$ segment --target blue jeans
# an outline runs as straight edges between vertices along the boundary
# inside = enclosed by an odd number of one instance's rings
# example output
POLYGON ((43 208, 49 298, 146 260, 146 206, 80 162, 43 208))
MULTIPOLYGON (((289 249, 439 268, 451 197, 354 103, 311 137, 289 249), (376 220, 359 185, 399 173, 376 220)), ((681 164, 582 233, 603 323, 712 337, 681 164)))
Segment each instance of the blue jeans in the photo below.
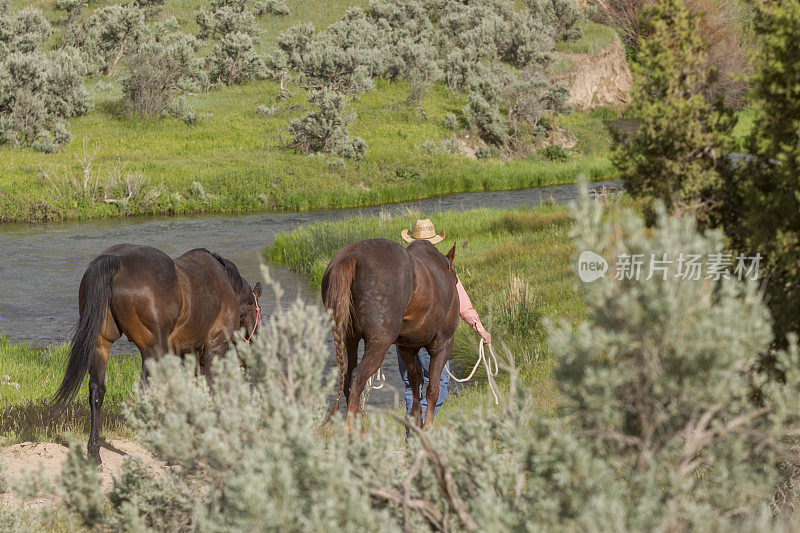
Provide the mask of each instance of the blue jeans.
MULTIPOLYGON (((417 355, 417 362, 421 370, 423 377, 423 381, 420 390, 422 412, 423 420, 427 411, 427 404, 426 391, 429 380, 428 373, 430 361, 430 356, 424 348, 417 355)), ((410 415, 413 401, 413 395, 408 376, 407 370, 398 353, 399 372, 405 385, 404 395, 407 409, 405 414, 410 415)), ((450 377, 446 370, 443 368, 439 384, 439 396, 436 404, 434 408, 434 415, 437 414, 448 394, 448 389, 450 377)))

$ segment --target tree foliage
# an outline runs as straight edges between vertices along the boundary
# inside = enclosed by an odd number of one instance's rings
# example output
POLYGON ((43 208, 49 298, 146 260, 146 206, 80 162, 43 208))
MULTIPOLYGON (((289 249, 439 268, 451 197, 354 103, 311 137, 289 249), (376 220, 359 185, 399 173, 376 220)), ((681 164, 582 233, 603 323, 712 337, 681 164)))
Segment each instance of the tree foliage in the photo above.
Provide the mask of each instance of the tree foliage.
POLYGON ((719 212, 725 231, 736 249, 749 253, 761 253, 768 272, 767 296, 775 323, 776 342, 783 347, 787 333, 800 331, 800 228, 800 109, 797 104, 800 99, 800 66, 794 58, 800 51, 800 1, 765 2, 754 0, 752 4, 756 15, 756 30, 763 44, 756 61, 756 73, 751 82, 754 88, 753 104, 757 112, 751 134, 745 145, 748 156, 742 160, 729 160, 723 193, 724 200, 719 212))
POLYGON ((641 43, 639 62, 633 65, 634 78, 631 105, 641 122, 637 131, 628 139, 618 144, 613 159, 630 192, 635 195, 663 201, 670 210, 695 212, 703 223, 709 223, 709 210, 713 207, 720 184, 718 161, 732 123, 722 109, 707 102, 702 90, 712 75, 706 68, 706 51, 697 23, 682 0, 661 0, 648 12, 653 31, 651 37, 641 43))

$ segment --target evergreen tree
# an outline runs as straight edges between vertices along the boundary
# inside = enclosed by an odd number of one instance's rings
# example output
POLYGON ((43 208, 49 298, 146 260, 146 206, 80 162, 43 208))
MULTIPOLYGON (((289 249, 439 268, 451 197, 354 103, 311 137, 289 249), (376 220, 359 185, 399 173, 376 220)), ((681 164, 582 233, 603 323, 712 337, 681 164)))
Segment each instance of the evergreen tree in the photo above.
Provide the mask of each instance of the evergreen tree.
POLYGON ((713 74, 706 67, 705 49, 697 22, 682 0, 660 0, 645 14, 652 27, 652 35, 642 43, 638 62, 633 65, 634 81, 631 106, 641 123, 635 134, 617 146, 613 157, 627 188, 633 195, 662 200, 670 211, 694 211, 702 223, 708 222, 708 211, 715 201, 715 192, 719 188, 720 176, 717 161, 720 156, 722 143, 731 126, 728 115, 707 102, 701 92, 713 74))
POLYGON ((757 72, 752 80, 754 88, 753 103, 758 113, 745 148, 749 155, 743 159, 730 159, 723 194, 724 200, 720 213, 726 233, 736 249, 752 254, 760 253, 767 272, 767 300, 775 322, 775 339, 779 346, 784 346, 787 332, 800 332, 800 207, 800 74, 800 0, 767 1, 753 0, 755 12, 755 29, 762 42, 756 64, 757 72))

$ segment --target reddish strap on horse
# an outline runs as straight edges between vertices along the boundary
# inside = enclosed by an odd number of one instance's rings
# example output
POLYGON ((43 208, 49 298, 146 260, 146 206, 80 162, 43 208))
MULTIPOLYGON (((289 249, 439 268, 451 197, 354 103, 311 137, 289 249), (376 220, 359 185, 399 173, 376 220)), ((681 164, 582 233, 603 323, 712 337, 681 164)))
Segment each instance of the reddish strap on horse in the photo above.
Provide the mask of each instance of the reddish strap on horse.
POLYGON ((257 315, 256 313, 256 320, 253 329, 250 333, 247 338, 243 339, 248 343, 249 343, 253 336, 261 320, 261 316, 260 307, 258 303, 258 299, 253 291, 257 315))

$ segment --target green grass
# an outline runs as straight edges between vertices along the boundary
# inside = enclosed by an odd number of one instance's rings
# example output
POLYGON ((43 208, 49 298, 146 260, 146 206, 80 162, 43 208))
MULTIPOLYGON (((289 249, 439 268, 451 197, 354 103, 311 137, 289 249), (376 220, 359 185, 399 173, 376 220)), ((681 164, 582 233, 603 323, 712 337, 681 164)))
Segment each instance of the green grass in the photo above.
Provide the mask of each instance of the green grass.
POLYGON ((612 27, 591 21, 587 21, 584 25, 583 30, 583 34, 580 39, 571 42, 567 41, 558 42, 556 46, 557 51, 568 54, 593 54, 600 51, 612 43, 617 38, 617 33, 612 27))
MULTIPOLYGON (((68 355, 68 344, 62 344, 39 349, 24 343, 14 344, 7 337, 0 335, 0 446, 25 441, 53 441, 66 443, 68 434, 81 438, 87 438, 89 427, 88 379, 85 380, 74 402, 58 417, 53 416, 49 403, 61 382, 68 355)), ((106 392, 103 408, 102 437, 130 436, 130 432, 123 420, 122 409, 124 400, 129 397, 140 376, 141 362, 139 356, 110 356, 106 378, 106 392)))
MULTIPOLYGON (((576 114, 558 118, 566 133, 583 139, 570 154, 570 161, 553 163, 534 156, 513 160, 474 160, 461 155, 431 154, 419 149, 425 140, 440 141, 453 135, 443 125, 445 113, 459 113, 465 104, 442 85, 435 86, 423 101, 424 116, 406 104, 408 86, 378 80, 376 89, 365 94, 350 106, 358 114, 349 131, 367 140, 367 157, 359 162, 299 154, 286 146, 288 121, 309 111, 303 90, 295 88, 295 97, 282 101, 277 83, 265 80, 188 97, 197 112, 211 116, 190 127, 176 119, 143 120, 126 117, 121 108, 122 92, 117 78, 91 80, 89 85, 95 106, 88 114, 68 121, 73 140, 58 154, 44 154, 28 149, 0 148, 0 221, 28 221, 207 212, 243 212, 268 209, 293 210, 352 207, 416 199, 454 192, 512 189, 569 182, 580 172, 592 178, 608 177, 614 172, 604 148, 610 138, 605 130, 586 128, 587 115, 576 114), (137 194, 125 205, 104 203, 103 199, 127 196, 126 178, 132 182, 137 194), (79 161, 95 150, 88 187, 83 187, 84 171, 79 161), (260 104, 277 107, 278 113, 268 118, 255 111, 260 104), (587 133, 599 135, 596 139, 584 138, 587 133)), ((348 6, 358 2, 336 0, 332 2, 290 2, 291 17, 262 17, 262 45, 268 48, 282 29, 309 19, 320 28, 340 18, 348 6)), ((176 16, 188 31, 195 31, 194 14, 200 0, 181 1, 168 1, 163 13, 176 16)), ((64 16, 54 9, 54 0, 34 1, 57 24, 64 16)))
POLYGON ((429 154, 419 148, 426 139, 439 141, 453 134, 442 125, 445 113, 458 111, 461 105, 443 86, 431 91, 423 102, 428 118, 421 118, 405 104, 406 88, 401 84, 379 82, 376 89, 364 95, 353 107, 358 114, 350 133, 363 137, 368 145, 367 157, 360 162, 302 155, 285 146, 287 120, 302 115, 307 108, 302 94, 286 101, 279 100, 277 84, 265 81, 194 96, 191 100, 199 113, 210 113, 214 117, 190 127, 175 119, 141 120, 125 118, 117 108, 119 88, 96 93, 96 109, 69 122, 74 139, 61 153, 47 155, 28 149, 0 148, 3 169, 0 173, 0 220, 72 219, 144 214, 174 214, 204 212, 242 212, 263 209, 302 209, 351 207, 422 198, 438 194, 467 191, 512 189, 569 182, 581 171, 594 179, 612 174, 612 167, 605 153, 590 149, 561 164, 531 159, 478 161, 457 155, 429 154), (110 185, 109 198, 122 195, 121 183, 114 184, 115 169, 121 169, 141 185, 140 193, 123 209, 96 200, 110 185), (89 184, 98 191, 90 194, 82 192, 83 172, 79 161, 96 147, 89 184), (277 105, 279 113, 265 118, 255 112, 257 104, 277 105), (198 181, 207 195, 203 198, 192 194, 192 183, 198 181))
MULTIPOLYGON (((324 28, 340 19, 349 7, 356 6, 366 8, 369 3, 365 0, 325 0, 324 2, 304 0, 286 0, 291 13, 287 16, 262 16, 258 20, 262 33, 259 37, 258 48, 259 52, 266 52, 274 48, 280 34, 294 25, 311 21, 317 29, 324 28)), ((166 0, 161 13, 162 18, 176 17, 183 32, 196 34, 199 28, 195 21, 196 14, 200 9, 209 5, 208 0, 166 0)), ((42 10, 45 16, 57 29, 65 23, 66 13, 56 9, 56 0, 11 0, 12 10, 27 7, 34 7, 42 10)), ((116 0, 92 0, 89 4, 89 9, 96 9, 108 5, 123 3, 116 0)))
MULTIPOLYGON (((542 326, 543 317, 564 317, 576 324, 583 316, 583 308, 570 265, 573 249, 569 235, 571 223, 565 207, 548 205, 530 209, 498 210, 483 209, 435 214, 434 222, 438 230, 445 230, 448 238, 437 246, 444 251, 457 242, 454 265, 484 323, 498 342, 508 345, 529 387, 533 388, 541 408, 554 409, 558 400, 550 373, 555 363, 546 346, 542 326)), ((399 232, 421 216, 417 212, 401 216, 388 217, 354 218, 343 221, 317 223, 277 236, 274 245, 266 250, 267 259, 280 262, 308 277, 310 284, 318 286, 325 268, 336 251, 347 243, 367 238, 382 237, 400 241, 399 232)), ((461 375, 473 365, 477 353, 476 335, 462 322, 457 333, 452 359, 461 375)), ((467 409, 487 398, 479 377, 478 386, 464 391, 444 410, 467 409)))

